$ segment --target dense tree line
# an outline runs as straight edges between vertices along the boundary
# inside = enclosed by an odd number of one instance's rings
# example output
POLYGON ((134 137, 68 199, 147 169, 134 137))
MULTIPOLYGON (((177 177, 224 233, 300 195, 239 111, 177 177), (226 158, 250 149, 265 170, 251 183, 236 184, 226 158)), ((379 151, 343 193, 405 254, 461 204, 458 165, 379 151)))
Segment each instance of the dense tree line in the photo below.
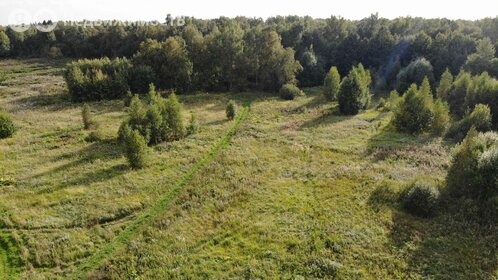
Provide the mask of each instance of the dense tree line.
MULTIPOLYGON (((412 82, 420 83, 422 79, 410 80, 409 74, 416 74, 417 67, 424 67, 432 72, 427 75, 431 83, 435 80, 448 68, 452 75, 456 75, 462 67, 474 75, 486 71, 492 76, 498 76, 498 61, 496 53, 498 42, 498 18, 489 18, 475 21, 411 18, 400 18, 389 20, 373 15, 365 19, 354 21, 336 17, 321 19, 294 16, 274 17, 267 19, 238 17, 231 19, 224 17, 212 20, 186 19, 186 24, 182 26, 163 24, 150 25, 132 24, 125 25, 119 22, 92 27, 77 26, 59 23, 54 31, 48 33, 38 32, 34 27, 23 33, 18 33, 7 27, 0 29, 0 57, 37 56, 63 56, 75 58, 126 57, 131 59, 135 54, 138 61, 145 62, 152 53, 173 51, 182 53, 173 63, 189 62, 182 65, 182 78, 172 78, 167 69, 155 69, 159 76, 154 78, 158 86, 172 82, 175 86, 186 87, 185 80, 190 80, 188 90, 202 89, 215 90, 238 90, 248 86, 276 91, 285 83, 293 83, 297 77, 300 86, 320 85, 331 66, 336 66, 340 75, 346 75, 353 66, 361 63, 371 72, 375 89, 401 87, 404 92, 412 82), (277 71, 273 68, 286 64, 277 71)), ((167 61, 173 58, 165 56, 161 58, 167 61)))

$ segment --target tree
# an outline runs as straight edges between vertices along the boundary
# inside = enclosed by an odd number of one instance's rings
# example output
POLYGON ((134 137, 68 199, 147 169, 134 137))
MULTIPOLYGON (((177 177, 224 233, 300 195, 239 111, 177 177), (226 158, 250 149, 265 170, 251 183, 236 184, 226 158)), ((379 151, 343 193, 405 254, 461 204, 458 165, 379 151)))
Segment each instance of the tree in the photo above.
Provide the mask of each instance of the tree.
POLYGON ((174 37, 170 37, 163 42, 159 42, 155 40, 149 39, 141 43, 139 51, 133 56, 133 62, 137 65, 149 65, 154 71, 156 79, 156 83, 160 88, 180 90, 183 91, 188 90, 190 85, 192 70, 192 64, 189 59, 183 42, 181 38, 174 37))
POLYGON ((368 107, 371 97, 370 93, 369 88, 371 81, 370 73, 364 69, 363 65, 360 63, 357 67, 353 67, 348 74, 341 83, 338 97, 339 105, 340 110, 342 114, 351 115, 357 114, 360 110, 365 109, 368 107))
POLYGON ((126 156, 130 165, 134 169, 139 169, 145 167, 147 160, 148 155, 148 151, 146 141, 142 135, 136 130, 132 130, 129 134, 125 136, 125 148, 126 156))
POLYGON ((331 67, 324 80, 323 87, 323 92, 327 100, 331 101, 337 99, 337 96, 339 92, 341 79, 340 75, 338 71, 337 67, 333 66, 334 67, 331 67))
POLYGON ((414 83, 419 85, 426 76, 431 84, 434 80, 432 64, 427 59, 423 58, 419 58, 413 61, 399 72, 397 76, 397 89, 400 93, 406 91, 409 86, 414 83))
POLYGON ((394 123, 397 129, 400 131, 406 132, 414 134, 420 133, 428 130, 431 126, 434 116, 432 108, 432 96, 423 90, 418 90, 416 84, 412 84, 403 97, 394 113, 394 123))
POLYGON ((0 57, 5 57, 9 55, 11 48, 10 44, 10 40, 6 33, 4 31, 0 31, 0 57))
POLYGON ((485 71, 494 73, 494 69, 492 69, 492 62, 495 57, 495 48, 492 43, 490 39, 486 37, 482 39, 477 42, 476 52, 468 56, 467 60, 465 63, 464 68, 468 71, 475 75, 479 74, 485 71))
POLYGON ((230 120, 233 120, 235 117, 237 113, 237 106, 234 101, 230 100, 227 104, 226 106, 226 110, 225 110, 227 118, 230 120))
POLYGON ((254 49, 257 60, 257 83, 260 83, 262 89, 276 92, 285 84, 296 84, 296 74, 302 71, 302 66, 294 59, 294 51, 289 48, 283 48, 279 35, 273 31, 266 31, 260 34, 261 37, 258 41, 258 47, 254 49))
POLYGON ((436 97, 442 99, 447 100, 449 92, 450 92, 453 82, 453 77, 451 73, 447 67, 445 71, 442 75, 438 86, 436 90, 436 97))
POLYGON ((166 100, 162 114, 163 114, 166 140, 171 141, 178 140, 184 137, 186 133, 185 127, 183 121, 183 110, 181 105, 177 98, 176 94, 172 93, 166 100))

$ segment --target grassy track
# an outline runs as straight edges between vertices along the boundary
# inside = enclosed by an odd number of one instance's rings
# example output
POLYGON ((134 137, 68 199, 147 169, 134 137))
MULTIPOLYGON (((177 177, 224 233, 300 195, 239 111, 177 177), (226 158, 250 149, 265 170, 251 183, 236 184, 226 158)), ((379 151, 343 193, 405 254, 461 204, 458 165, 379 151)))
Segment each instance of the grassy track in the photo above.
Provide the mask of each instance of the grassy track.
POLYGON ((229 144, 231 138, 236 132, 249 113, 249 105, 246 105, 241 111, 235 120, 233 124, 217 142, 213 145, 208 154, 197 163, 181 178, 177 182, 170 192, 169 192, 153 205, 136 218, 135 220, 110 242, 105 245, 93 255, 81 263, 77 268, 75 274, 70 276, 71 279, 81 279, 85 273, 97 268, 100 263, 108 256, 127 243, 143 226, 151 223, 168 205, 178 195, 197 173, 209 164, 219 152, 229 144))
POLYGON ((18 257, 19 253, 16 248, 10 235, 1 233, 0 236, 0 279, 4 280, 11 279, 15 279, 18 277, 19 271, 20 266, 18 257))

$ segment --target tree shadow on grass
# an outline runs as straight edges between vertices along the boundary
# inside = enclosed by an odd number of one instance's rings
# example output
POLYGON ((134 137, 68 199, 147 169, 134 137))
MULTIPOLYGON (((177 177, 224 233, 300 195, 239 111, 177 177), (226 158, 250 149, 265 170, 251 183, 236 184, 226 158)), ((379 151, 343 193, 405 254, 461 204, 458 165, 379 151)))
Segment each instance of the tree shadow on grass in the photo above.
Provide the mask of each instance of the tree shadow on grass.
POLYGON ((388 185, 380 184, 378 188, 371 193, 368 204, 374 212, 380 209, 389 209, 392 213, 392 220, 390 228, 388 246, 397 252, 401 252, 408 265, 406 273, 419 276, 425 279, 493 279, 498 269, 498 237, 496 233, 496 226, 483 225, 465 218, 451 210, 441 209, 436 216, 429 218, 420 218, 404 212, 399 203, 399 191, 388 185))
MULTIPOLYGON (((387 126, 377 128, 377 133, 367 141, 367 152, 366 156, 370 156, 375 161, 383 161, 390 157, 396 157, 398 152, 415 154, 420 153, 426 153, 430 156, 442 156, 444 151, 435 147, 428 147, 428 145, 438 140, 438 138, 432 135, 427 134, 421 135, 415 135, 398 132, 395 129, 391 124, 385 125, 387 126)), ((450 144, 444 141, 440 147, 447 149, 450 144)))
POLYGON ((420 275, 425 279, 493 279, 498 267, 497 250, 498 246, 496 231, 470 221, 454 219, 452 213, 443 213, 430 219, 421 219, 402 212, 394 211, 392 219, 392 227, 390 235, 391 243, 395 248, 409 253, 408 258, 408 269, 420 275))
MULTIPOLYGON (((115 141, 116 140, 106 140, 93 143, 80 150, 62 155, 57 157, 56 160, 74 159, 75 160, 30 177, 27 179, 35 179, 50 176, 56 176, 60 173, 83 165, 90 164, 96 161, 103 161, 116 159, 122 156, 121 150, 115 141)), ((83 184, 90 184, 94 182, 102 181, 110 179, 123 173, 127 170, 127 167, 121 164, 105 169, 85 173, 75 179, 70 180, 63 185, 72 186, 83 184)), ((38 193, 50 192, 54 188, 48 187, 46 188, 38 189, 38 193)))

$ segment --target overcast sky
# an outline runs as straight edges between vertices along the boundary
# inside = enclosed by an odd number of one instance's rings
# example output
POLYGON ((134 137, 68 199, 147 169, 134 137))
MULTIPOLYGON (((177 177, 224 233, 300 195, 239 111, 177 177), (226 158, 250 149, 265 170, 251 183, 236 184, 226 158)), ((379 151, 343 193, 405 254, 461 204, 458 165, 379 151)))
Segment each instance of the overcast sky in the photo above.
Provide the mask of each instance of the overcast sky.
POLYGON ((0 25, 37 22, 44 19, 61 20, 80 20, 84 19, 93 20, 101 19, 138 20, 156 20, 163 21, 168 13, 174 16, 194 16, 198 18, 213 18, 221 16, 233 17, 238 15, 265 18, 277 15, 309 15, 315 18, 325 18, 332 15, 344 17, 350 19, 360 19, 377 12, 381 17, 392 18, 403 16, 418 16, 428 18, 443 17, 453 19, 477 19, 487 17, 496 17, 498 13, 498 0, 476 0, 456 1, 420 0, 400 1, 382 0, 360 1, 343 0, 339 1, 325 0, 246 0, 242 1, 226 0, 187 0, 177 1, 155 0, 0 0, 0 25))

